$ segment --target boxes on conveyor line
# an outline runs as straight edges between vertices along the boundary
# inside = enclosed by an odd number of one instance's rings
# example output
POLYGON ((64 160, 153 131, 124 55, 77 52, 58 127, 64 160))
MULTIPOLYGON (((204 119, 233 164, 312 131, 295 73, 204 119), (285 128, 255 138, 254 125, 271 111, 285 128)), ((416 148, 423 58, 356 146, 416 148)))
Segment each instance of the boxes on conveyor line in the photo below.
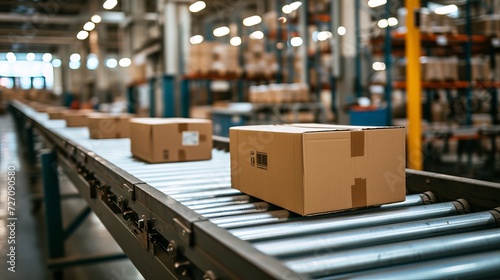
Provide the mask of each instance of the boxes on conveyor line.
POLYGON ((135 118, 130 120, 130 125, 131 151, 134 156, 151 163, 202 160, 211 159, 212 147, 212 123, 210 120, 200 119, 176 118, 135 118))
POLYGON ((63 112, 63 117, 66 122, 66 126, 69 127, 78 127, 87 126, 88 121, 87 120, 87 116, 93 112, 95 112, 93 110, 89 109, 83 109, 79 110, 67 110, 63 112))
POLYGON ((58 119, 64 119, 64 112, 68 110, 68 108, 64 107, 49 107, 46 109, 46 113, 48 114, 49 119, 53 120, 58 119))
POLYGON ((311 215, 403 201, 405 197, 405 129, 401 127, 372 127, 313 124, 295 124, 293 125, 266 125, 231 127, 230 132, 231 173, 232 187, 241 191, 302 215, 311 215))
POLYGON ((128 114, 116 115, 100 113, 96 113, 88 115, 87 120, 87 126, 89 130, 89 134, 91 139, 100 139, 123 138, 129 138, 130 134, 129 121, 134 116, 128 114))

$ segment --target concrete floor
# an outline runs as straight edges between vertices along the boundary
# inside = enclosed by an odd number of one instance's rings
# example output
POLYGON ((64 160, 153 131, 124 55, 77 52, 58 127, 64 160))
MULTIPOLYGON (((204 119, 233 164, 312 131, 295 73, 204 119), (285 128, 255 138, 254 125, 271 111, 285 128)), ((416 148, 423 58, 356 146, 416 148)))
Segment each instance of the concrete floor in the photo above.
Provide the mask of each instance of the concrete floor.
MULTIPOLYGON (((47 247, 45 235, 43 206, 35 211, 32 199, 42 194, 41 188, 39 167, 31 172, 27 162, 23 158, 22 146, 14 130, 13 120, 10 115, 0 115, 0 122, 0 257, 0 279, 23 279, 53 279, 53 274, 46 266, 47 247), (7 173, 9 166, 14 166, 16 170, 15 181, 15 217, 17 217, 15 233, 16 246, 15 251, 16 256, 15 273, 8 271, 7 255, 10 246, 7 242, 10 231, 7 227, 8 210, 7 173), (30 180, 30 173, 35 175, 35 180, 30 180)), ((120 248, 96 216, 92 213, 72 236, 67 239, 65 243, 66 255, 71 257, 92 254, 101 254, 122 252, 120 248)), ((68 268, 63 271, 64 279, 78 280, 83 279, 104 280, 134 280, 143 278, 128 259, 68 268)), ((72 198, 62 201, 63 217, 63 222, 66 226, 86 205, 84 200, 80 198, 72 198)), ((60 187, 62 193, 77 193, 76 188, 64 177, 60 177, 60 187)))

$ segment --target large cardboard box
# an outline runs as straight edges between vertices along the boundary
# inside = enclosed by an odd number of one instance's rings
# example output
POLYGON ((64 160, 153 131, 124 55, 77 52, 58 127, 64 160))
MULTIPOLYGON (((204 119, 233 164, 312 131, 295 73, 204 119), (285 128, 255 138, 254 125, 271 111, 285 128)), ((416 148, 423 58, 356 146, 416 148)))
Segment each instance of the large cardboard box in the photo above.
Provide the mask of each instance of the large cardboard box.
POLYGON ((122 115, 98 114, 90 114, 87 118, 87 126, 89 130, 89 134, 91 139, 100 139, 123 138, 130 138, 130 132, 129 121, 133 116, 128 114, 122 115))
POLYGON ((403 127, 367 127, 314 124, 295 124, 293 125, 270 125, 231 127, 230 132, 231 175, 232 187, 241 191, 302 215, 311 215, 403 201, 405 197, 405 131, 403 127))
POLYGON ((94 111, 90 109, 82 109, 80 110, 68 110, 63 112, 63 117, 66 122, 66 126, 69 127, 78 127, 87 126, 88 122, 87 118, 89 114, 90 114, 94 111))
POLYGON ((130 120, 131 146, 132 154, 136 157, 151 163, 202 160, 211 159, 212 147, 212 121, 203 119, 171 118, 164 119, 158 118, 135 118, 130 120))

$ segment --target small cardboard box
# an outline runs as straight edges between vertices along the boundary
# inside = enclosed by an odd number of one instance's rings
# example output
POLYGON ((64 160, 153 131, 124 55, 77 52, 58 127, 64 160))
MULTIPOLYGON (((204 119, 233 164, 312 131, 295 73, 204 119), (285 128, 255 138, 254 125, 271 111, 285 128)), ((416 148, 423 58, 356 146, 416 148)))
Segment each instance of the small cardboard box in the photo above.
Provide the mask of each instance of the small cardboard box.
POLYGON ((129 121, 133 116, 128 114, 122 115, 98 114, 90 114, 87 118, 87 125, 89 130, 89 134, 91 139, 100 139, 123 138, 129 138, 130 134, 129 121))
POLYGON ((78 127, 87 126, 88 123, 87 118, 88 115, 94 111, 92 110, 83 109, 81 110, 68 110, 63 112, 63 118, 65 119, 67 128, 68 127, 78 127))
POLYGON ((65 107, 50 107, 46 109, 46 113, 48 114, 49 119, 53 120, 60 119, 64 119, 64 113, 69 109, 65 107))
POLYGON ((367 127, 313 124, 296 124, 292 125, 264 125, 232 127, 230 131, 231 175, 232 187, 241 191, 302 215, 311 215, 339 211, 402 201, 405 199, 405 129, 401 127, 367 127))
POLYGON ((211 159, 212 151, 212 121, 203 119, 171 118, 164 119, 158 118, 135 118, 130 120, 131 146, 132 154, 136 157, 151 163, 187 161, 198 160, 206 160, 211 159))

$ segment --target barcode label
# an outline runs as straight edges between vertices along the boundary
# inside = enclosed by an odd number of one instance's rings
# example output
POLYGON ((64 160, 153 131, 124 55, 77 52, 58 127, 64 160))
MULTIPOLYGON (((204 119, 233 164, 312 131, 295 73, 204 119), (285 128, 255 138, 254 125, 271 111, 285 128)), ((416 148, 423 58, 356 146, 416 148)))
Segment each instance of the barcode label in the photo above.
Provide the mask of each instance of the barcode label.
POLYGON ((267 170, 268 166, 268 158, 267 153, 257 152, 256 154, 256 158, 257 166, 258 168, 265 169, 267 170))

